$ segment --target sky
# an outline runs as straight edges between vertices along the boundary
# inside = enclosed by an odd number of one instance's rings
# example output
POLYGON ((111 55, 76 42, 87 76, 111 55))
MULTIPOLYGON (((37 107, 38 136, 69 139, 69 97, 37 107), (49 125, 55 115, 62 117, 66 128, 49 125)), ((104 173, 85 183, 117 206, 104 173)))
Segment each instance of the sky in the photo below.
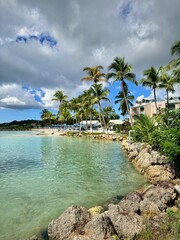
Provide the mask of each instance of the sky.
MULTIPOLYGON (((172 58, 170 51, 172 44, 180 38, 180 0, 174 0, 74 0, 33 0, 29 1, 25 0, 0 0, 0 123, 16 120, 33 119, 40 119, 41 111, 46 108, 56 113, 58 104, 52 100, 54 93, 58 90, 62 90, 69 98, 76 97, 89 88, 90 84, 79 80, 87 75, 82 71, 85 66, 91 66, 102 65, 106 74, 108 71, 108 67, 112 62, 115 57, 125 57, 126 62, 133 66, 132 70, 136 75, 137 80, 141 78, 144 70, 152 66, 157 67, 167 64, 172 58)), ((135 98, 142 96, 146 97, 153 96, 151 90, 130 84, 129 87, 135 98)), ((118 81, 114 84, 111 82, 108 86, 110 90, 110 103, 117 111, 118 107, 114 105, 114 98, 120 90, 118 81)), ((163 97, 166 92, 163 90, 158 90, 158 96, 163 97)), ((180 89, 176 86, 176 94, 180 94, 180 89)))

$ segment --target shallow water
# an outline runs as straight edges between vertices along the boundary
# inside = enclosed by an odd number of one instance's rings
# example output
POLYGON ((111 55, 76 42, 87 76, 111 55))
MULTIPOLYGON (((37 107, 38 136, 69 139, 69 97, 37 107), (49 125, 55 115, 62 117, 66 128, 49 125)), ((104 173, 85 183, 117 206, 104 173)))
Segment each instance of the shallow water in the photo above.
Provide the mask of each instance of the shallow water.
POLYGON ((146 181, 143 176, 137 173, 131 165, 125 158, 121 150, 119 143, 111 142, 99 142, 91 140, 71 138, 72 137, 38 136, 31 135, 31 132, 0 132, 0 235, 0 239, 7 240, 19 240, 24 239, 44 229, 52 219, 56 218, 69 206, 73 204, 79 204, 88 208, 96 205, 105 203, 109 198, 118 195, 122 195, 143 185, 146 181))

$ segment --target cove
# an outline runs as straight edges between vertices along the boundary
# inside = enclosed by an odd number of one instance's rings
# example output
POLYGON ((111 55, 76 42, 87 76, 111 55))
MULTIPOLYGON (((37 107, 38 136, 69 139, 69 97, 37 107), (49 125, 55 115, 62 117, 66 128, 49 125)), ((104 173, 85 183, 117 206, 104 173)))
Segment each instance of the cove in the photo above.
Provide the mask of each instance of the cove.
POLYGON ((109 199, 117 195, 122 196, 131 191, 140 187, 146 183, 146 179, 135 170, 125 157, 121 149, 120 143, 103 141, 87 140, 82 138, 45 136, 38 136, 34 135, 30 132, 0 132, 0 198, 1 202, 0 207, 0 239, 7 240, 23 240, 45 229, 50 221, 57 218, 65 209, 73 204, 78 204, 88 208, 98 205, 102 205, 109 199))

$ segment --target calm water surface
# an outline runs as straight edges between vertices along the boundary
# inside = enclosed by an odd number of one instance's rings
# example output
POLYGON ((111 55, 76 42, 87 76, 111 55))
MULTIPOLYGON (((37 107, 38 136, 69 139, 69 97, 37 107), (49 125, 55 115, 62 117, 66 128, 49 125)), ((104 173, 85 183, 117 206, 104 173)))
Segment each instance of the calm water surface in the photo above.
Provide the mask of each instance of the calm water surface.
POLYGON ((119 143, 109 142, 99 142, 91 140, 64 137, 36 136, 29 132, 0 132, 0 231, 0 239, 5 240, 20 240, 37 233, 46 227, 51 220, 56 218, 69 206, 73 204, 79 204, 88 208, 98 204, 103 204, 110 198, 117 195, 123 195, 130 191, 143 185, 146 180, 139 174, 134 169, 125 158, 122 153, 119 143))

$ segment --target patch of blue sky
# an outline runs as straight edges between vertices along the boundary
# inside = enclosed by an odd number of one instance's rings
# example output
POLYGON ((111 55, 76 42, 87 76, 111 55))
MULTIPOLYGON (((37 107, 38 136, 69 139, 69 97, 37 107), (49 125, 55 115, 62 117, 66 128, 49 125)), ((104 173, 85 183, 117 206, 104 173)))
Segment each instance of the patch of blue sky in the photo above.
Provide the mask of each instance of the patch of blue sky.
POLYGON ((42 89, 38 88, 37 89, 33 89, 27 86, 22 86, 22 89, 28 92, 34 97, 35 101, 40 102, 38 103, 43 103, 41 99, 44 95, 44 91, 43 93, 42 89))
POLYGON ((36 35, 26 35, 28 36, 21 35, 17 36, 15 40, 17 43, 20 42, 27 43, 31 41, 37 41, 42 45, 47 45, 52 48, 56 46, 57 44, 57 40, 47 32, 43 32, 43 33, 36 35))
POLYGON ((124 2, 120 8, 119 13, 119 15, 123 17, 125 20, 127 17, 131 12, 133 8, 131 2, 124 2))

